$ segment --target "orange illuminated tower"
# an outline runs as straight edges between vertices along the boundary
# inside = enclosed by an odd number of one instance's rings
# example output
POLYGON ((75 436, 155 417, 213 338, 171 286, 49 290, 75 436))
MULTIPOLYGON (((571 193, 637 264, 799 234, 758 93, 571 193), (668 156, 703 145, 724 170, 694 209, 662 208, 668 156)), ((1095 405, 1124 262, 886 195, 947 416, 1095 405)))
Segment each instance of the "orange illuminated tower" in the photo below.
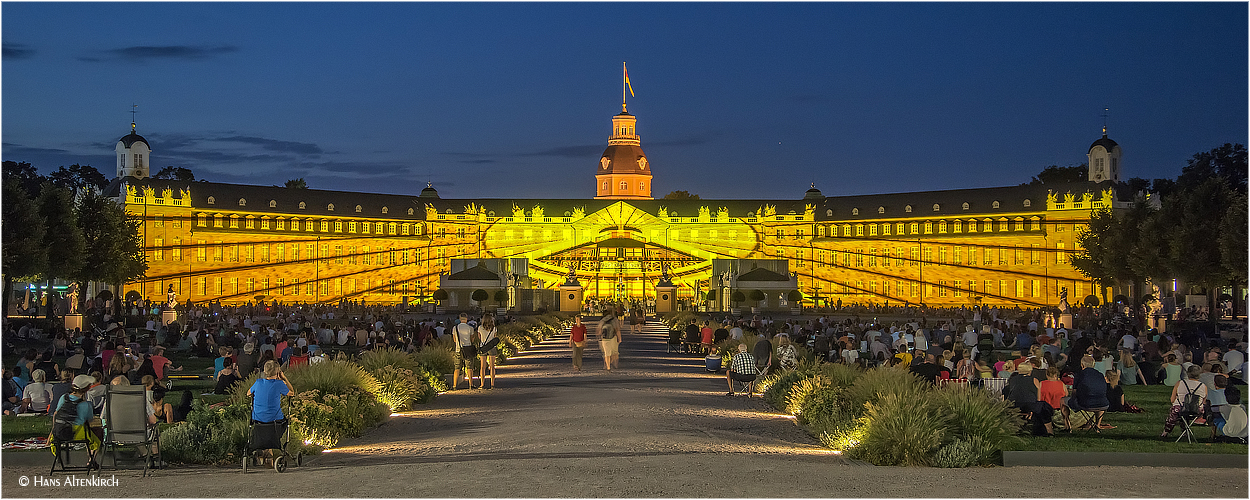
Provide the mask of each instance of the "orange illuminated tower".
MULTIPOLYGON (((622 112, 612 118, 613 131, 608 141, 608 145, 600 159, 596 177, 596 199, 652 199, 652 177, 650 165, 640 145, 640 138, 636 132, 636 117, 628 113, 623 92, 622 112)), ((629 87, 627 72, 622 86, 629 87)))

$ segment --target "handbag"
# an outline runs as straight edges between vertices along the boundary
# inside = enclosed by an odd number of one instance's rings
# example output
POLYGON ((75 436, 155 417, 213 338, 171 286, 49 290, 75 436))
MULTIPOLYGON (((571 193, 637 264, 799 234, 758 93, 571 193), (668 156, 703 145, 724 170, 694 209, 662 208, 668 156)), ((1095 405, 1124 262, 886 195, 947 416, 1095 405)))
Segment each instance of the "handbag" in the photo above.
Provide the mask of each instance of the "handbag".
POLYGON ((484 353, 489 351, 493 349, 498 345, 500 340, 499 337, 494 337, 484 343, 479 347, 479 351, 484 353))

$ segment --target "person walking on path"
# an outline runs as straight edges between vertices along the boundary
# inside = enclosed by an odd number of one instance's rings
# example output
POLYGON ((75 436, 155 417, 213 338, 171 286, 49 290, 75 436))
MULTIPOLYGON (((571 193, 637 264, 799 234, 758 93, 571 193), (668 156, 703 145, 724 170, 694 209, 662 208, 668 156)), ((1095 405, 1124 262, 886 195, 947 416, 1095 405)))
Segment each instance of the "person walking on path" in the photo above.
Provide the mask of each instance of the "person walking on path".
POLYGON ((497 330, 495 326, 495 319, 493 314, 487 313, 482 318, 481 323, 477 328, 477 332, 480 345, 479 354, 481 358, 481 363, 480 372, 482 381, 478 387, 484 386, 488 365, 492 390, 495 384, 496 362, 496 357, 499 353, 497 346, 499 341, 497 337, 497 330))
POLYGON ((572 362, 575 370, 580 371, 582 364, 582 356, 584 352, 587 328, 582 322, 582 316, 579 314, 574 317, 575 324, 571 327, 569 345, 572 349, 572 362))
POLYGON ((621 340, 621 328, 620 321, 614 313, 609 310, 600 321, 598 325, 599 341, 601 349, 603 353, 605 364, 605 369, 610 371, 614 367, 619 368, 619 347, 621 340))
POLYGON ((453 382, 452 391, 457 388, 462 367, 468 380, 469 389, 473 389, 473 365, 477 358, 475 345, 473 339, 475 332, 474 328, 468 324, 468 315, 462 312, 459 316, 459 322, 453 329, 453 338, 455 339, 456 351, 455 369, 453 371, 453 382))

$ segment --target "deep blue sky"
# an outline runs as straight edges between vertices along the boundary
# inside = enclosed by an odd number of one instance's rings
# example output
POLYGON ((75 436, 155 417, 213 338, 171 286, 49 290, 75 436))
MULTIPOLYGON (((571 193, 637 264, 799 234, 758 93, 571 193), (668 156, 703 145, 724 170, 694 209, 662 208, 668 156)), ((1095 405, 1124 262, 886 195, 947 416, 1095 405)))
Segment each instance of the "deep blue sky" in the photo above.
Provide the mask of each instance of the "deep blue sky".
POLYGON ((313 188, 416 194, 430 178, 444 197, 592 197, 595 170, 620 103, 620 61, 628 61, 636 97, 629 104, 654 172, 656 196, 681 188, 708 198, 798 198, 812 181, 828 195, 1012 185, 1027 181, 1045 166, 1083 164, 1089 144, 1100 136, 1102 108, 1110 107, 1109 135, 1123 147, 1125 176, 1174 177, 1192 154, 1229 142, 1247 143, 1247 3, 798 4, 632 3, 558 4, 258 3, 7 3, 3 5, 3 160, 32 161, 42 172, 84 161, 114 174, 113 145, 129 128, 131 103, 138 103, 138 130, 152 145, 153 168, 184 165, 207 180, 268 185, 303 176, 313 188))

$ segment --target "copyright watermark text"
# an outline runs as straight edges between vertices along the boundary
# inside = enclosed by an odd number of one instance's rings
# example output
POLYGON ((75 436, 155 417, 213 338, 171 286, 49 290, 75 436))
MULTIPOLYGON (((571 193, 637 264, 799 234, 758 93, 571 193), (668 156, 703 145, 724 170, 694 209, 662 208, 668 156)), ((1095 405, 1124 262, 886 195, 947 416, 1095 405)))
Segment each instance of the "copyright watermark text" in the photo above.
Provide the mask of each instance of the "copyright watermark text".
POLYGON ((120 485, 115 475, 109 476, 99 476, 95 475, 85 476, 77 476, 72 474, 62 477, 26 476, 20 476, 18 479, 18 485, 22 487, 32 486, 37 487, 87 488, 106 487, 115 487, 120 485))

